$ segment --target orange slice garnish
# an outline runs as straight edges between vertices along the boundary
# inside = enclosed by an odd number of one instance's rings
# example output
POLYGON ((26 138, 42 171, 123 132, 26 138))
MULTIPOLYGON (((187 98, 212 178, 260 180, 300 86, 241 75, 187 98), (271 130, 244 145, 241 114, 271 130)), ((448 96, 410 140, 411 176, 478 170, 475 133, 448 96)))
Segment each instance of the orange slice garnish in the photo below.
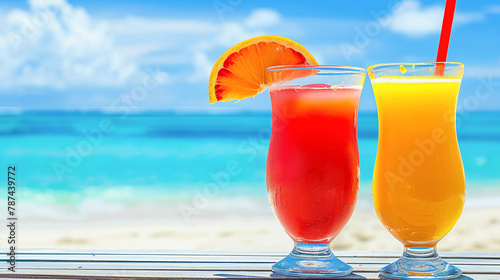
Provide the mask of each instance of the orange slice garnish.
POLYGON ((302 46, 294 41, 284 37, 272 35, 263 35, 246 40, 234 46, 224 53, 216 62, 211 72, 209 83, 209 99, 210 103, 221 101, 239 100, 254 96, 263 91, 272 83, 272 76, 266 74, 266 69, 271 66, 284 65, 316 65, 317 63, 313 56, 302 46))

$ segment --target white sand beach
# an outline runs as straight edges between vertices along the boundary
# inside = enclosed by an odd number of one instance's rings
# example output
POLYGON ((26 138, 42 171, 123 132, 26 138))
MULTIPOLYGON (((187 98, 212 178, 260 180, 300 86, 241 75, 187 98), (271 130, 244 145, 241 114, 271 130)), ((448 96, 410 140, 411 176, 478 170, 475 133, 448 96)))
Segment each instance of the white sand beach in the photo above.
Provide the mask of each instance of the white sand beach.
MULTIPOLYGON (((155 218, 133 217, 126 220, 111 219, 96 221, 83 221, 76 223, 46 221, 37 223, 20 221, 18 232, 19 247, 28 248, 84 248, 115 249, 146 249, 249 250, 290 250, 293 244, 269 209, 257 215, 234 215, 223 218, 211 218, 203 215, 187 223, 179 219, 163 218, 159 216, 155 218)), ((500 211, 499 196, 488 199, 468 201, 460 219, 454 228, 438 245, 439 251, 500 251, 500 211)), ((365 251, 385 250, 400 251, 403 246, 382 226, 368 202, 364 199, 358 206, 349 222, 332 244, 333 250, 346 250, 365 251)))

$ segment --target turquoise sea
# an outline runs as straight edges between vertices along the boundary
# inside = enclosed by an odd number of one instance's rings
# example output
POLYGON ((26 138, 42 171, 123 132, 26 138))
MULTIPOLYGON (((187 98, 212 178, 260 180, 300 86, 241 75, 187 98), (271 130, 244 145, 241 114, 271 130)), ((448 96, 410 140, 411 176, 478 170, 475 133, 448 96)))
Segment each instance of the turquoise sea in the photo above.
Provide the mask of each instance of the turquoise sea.
MULTIPOLYGON (((31 111, 0 114, 0 161, 6 175, 8 165, 16 165, 17 196, 20 214, 32 219, 84 219, 93 213, 98 216, 117 215, 138 211, 153 211, 161 206, 175 206, 165 215, 178 216, 184 211, 196 213, 205 211, 210 203, 223 213, 231 210, 232 205, 243 206, 246 200, 257 200, 266 208, 265 175, 266 156, 271 124, 271 114, 250 112, 226 114, 193 114, 166 112, 117 113, 69 111, 31 111)), ((500 194, 500 112, 470 112, 457 115, 458 138, 466 174, 468 194, 491 193, 500 194)), ((377 113, 359 112, 358 130, 361 172, 360 194, 369 197, 377 144, 377 113)))

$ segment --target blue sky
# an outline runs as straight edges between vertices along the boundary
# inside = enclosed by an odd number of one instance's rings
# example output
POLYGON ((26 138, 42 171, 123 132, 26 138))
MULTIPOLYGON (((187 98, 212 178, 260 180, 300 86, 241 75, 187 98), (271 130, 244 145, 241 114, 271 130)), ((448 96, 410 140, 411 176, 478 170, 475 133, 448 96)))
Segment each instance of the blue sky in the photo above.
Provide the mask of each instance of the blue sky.
MULTIPOLYGON (((276 34, 296 40, 309 50, 321 64, 337 64, 364 67, 377 63, 392 62, 426 62, 435 60, 443 9, 445 1, 392 0, 370 1, 260 1, 238 0, 182 1, 88 1, 44 0, 19 1, 3 0, 0 5, 0 107, 32 109, 101 109, 116 110, 122 103, 134 108, 149 110, 210 111, 221 112, 231 110, 270 110, 269 95, 267 91, 252 99, 247 99, 237 103, 208 104, 208 78, 212 65, 225 50, 244 39, 263 34, 276 34)), ((500 1, 472 1, 458 0, 448 59, 463 62, 466 68, 458 105, 467 110, 500 110, 500 1)), ((360 110, 376 110, 370 83, 367 79, 360 104, 360 110)))

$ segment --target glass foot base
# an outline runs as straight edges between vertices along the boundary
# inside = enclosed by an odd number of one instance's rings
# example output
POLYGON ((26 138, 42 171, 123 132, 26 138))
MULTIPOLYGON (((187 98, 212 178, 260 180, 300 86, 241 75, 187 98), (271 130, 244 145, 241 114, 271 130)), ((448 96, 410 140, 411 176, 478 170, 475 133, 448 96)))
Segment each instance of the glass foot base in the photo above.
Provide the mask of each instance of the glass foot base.
POLYGON ((434 248, 405 248, 405 251, 402 257, 397 261, 385 267, 380 270, 380 277, 383 279, 412 279, 416 280, 423 279, 452 279, 460 277, 462 273, 462 271, 456 267, 447 263, 441 259, 434 248))
POLYGON ((353 271, 352 267, 341 261, 333 254, 328 244, 315 244, 297 243, 291 253, 285 258, 272 266, 272 271, 280 274, 292 276, 311 277, 336 277, 348 275, 353 271))

